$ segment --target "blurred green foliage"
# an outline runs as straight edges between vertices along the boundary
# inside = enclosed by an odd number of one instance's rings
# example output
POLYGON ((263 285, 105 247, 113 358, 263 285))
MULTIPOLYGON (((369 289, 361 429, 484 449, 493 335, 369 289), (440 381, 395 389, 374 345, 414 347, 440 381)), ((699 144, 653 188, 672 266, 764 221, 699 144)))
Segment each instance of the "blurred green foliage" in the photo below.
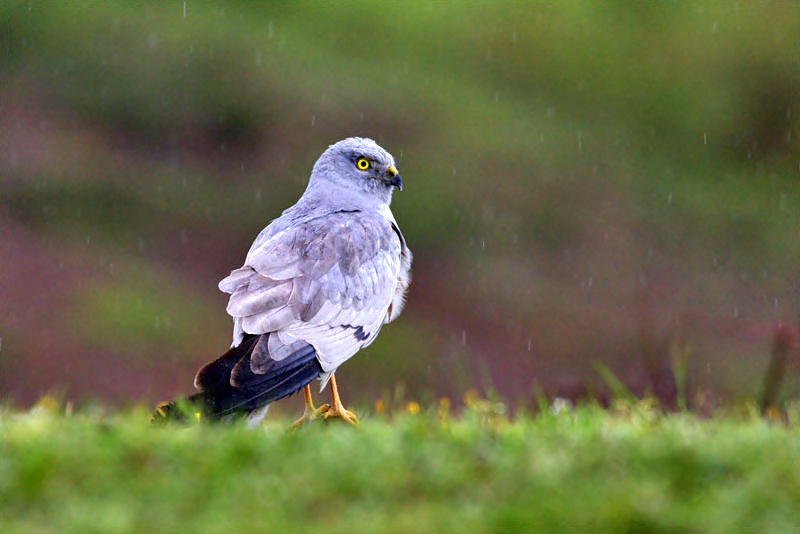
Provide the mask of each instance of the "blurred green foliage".
MULTIPOLYGON (((797 315, 796 270, 800 252, 797 175, 799 65, 797 60, 798 8, 794 2, 712 2, 650 3, 596 1, 535 3, 468 2, 3 2, 0 6, 3 144, 0 159, 0 225, 25 254, 4 255, 11 287, 30 287, 21 280, 34 266, 71 257, 66 288, 36 287, 43 300, 69 303, 58 317, 48 317, 37 299, 3 297, 26 313, 0 308, 0 329, 23 341, 3 346, 4 356, 35 369, 39 324, 62 323, 60 349, 70 354, 89 349, 135 360, 168 340, 151 326, 160 314, 172 321, 168 342, 195 366, 226 346, 223 299, 213 293, 216 280, 238 264, 256 231, 298 197, 315 157, 330 143, 350 135, 374 136, 396 155, 407 186, 392 206, 417 257, 414 286, 403 325, 391 325, 369 352, 349 364, 370 397, 402 380, 421 390, 459 392, 465 374, 496 388, 510 396, 529 397, 533 386, 571 379, 590 380, 591 361, 604 360, 634 383, 640 296, 652 305, 660 335, 689 338, 695 356, 688 369, 703 387, 753 392, 752 372, 762 364, 772 323, 797 315), (214 309, 218 326, 188 328, 214 309)), ((61 385, 32 372, 6 394, 31 401, 41 389, 61 385)), ((189 388, 190 377, 170 389, 189 388)))

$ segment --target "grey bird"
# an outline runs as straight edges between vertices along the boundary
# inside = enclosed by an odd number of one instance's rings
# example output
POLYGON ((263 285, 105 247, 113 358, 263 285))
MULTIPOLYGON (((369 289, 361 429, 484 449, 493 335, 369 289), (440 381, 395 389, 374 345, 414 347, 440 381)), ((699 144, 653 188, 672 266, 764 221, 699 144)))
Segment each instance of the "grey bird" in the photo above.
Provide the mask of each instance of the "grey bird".
MULTIPOLYGON (((230 294, 227 311, 233 319, 233 342, 230 350, 198 371, 194 383, 199 392, 188 399, 197 412, 216 420, 244 414, 253 425, 266 415, 269 404, 304 388, 306 410, 296 425, 318 416, 341 418, 357 426, 357 417, 342 405, 334 375, 338 367, 374 340, 383 325, 395 319, 402 311, 409 283, 412 255, 389 207, 394 189, 402 190, 402 180, 392 156, 371 139, 354 137, 332 144, 314 164, 307 188, 299 200, 261 231, 251 246, 242 267, 234 270, 218 284, 221 290, 230 294), (321 382, 320 391, 330 382, 332 403, 314 408, 309 384, 316 379, 321 382)), ((160 406, 155 417, 168 417, 176 412, 175 404, 160 406)))

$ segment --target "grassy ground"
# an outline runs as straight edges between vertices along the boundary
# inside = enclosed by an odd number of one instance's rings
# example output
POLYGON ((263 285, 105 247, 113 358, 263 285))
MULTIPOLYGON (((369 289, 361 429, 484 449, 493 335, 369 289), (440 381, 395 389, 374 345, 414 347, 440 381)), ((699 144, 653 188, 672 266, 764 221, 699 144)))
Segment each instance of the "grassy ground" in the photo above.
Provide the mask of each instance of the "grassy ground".
POLYGON ((644 403, 619 403, 608 411, 593 407, 551 409, 541 415, 508 418, 492 403, 478 400, 456 417, 443 406, 418 410, 414 404, 401 413, 365 416, 358 430, 343 424, 315 422, 295 432, 286 432, 289 419, 271 419, 262 429, 205 425, 153 427, 143 409, 112 415, 84 411, 66 416, 61 409, 42 407, 23 413, 7 410, 0 414, 0 528, 5 534, 39 532, 328 532, 577 532, 796 533, 800 522, 800 435, 795 424, 770 424, 746 412, 703 420, 688 414, 663 416, 644 403))

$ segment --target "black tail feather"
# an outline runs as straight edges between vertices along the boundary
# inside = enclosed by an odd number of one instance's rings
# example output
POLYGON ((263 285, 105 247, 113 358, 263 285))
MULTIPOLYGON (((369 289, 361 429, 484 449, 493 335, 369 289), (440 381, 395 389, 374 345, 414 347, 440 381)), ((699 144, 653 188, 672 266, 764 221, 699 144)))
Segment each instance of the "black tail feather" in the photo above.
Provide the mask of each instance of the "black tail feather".
POLYGON ((227 416, 243 415, 296 392, 316 378, 323 372, 313 347, 309 344, 280 361, 270 360, 265 368, 260 368, 258 374, 252 370, 251 356, 261 337, 273 335, 268 333, 261 335, 247 335, 240 344, 232 348, 216 360, 202 367, 196 375, 195 384, 199 392, 182 401, 160 405, 153 416, 153 420, 189 420, 193 417, 203 417, 211 419, 220 419, 227 416))
POLYGON ((195 386, 198 390, 215 396, 220 395, 224 396, 232 387, 230 379, 232 371, 240 361, 252 352, 260 337, 256 335, 247 335, 240 344, 230 349, 217 359, 205 365, 199 369, 194 380, 195 386))

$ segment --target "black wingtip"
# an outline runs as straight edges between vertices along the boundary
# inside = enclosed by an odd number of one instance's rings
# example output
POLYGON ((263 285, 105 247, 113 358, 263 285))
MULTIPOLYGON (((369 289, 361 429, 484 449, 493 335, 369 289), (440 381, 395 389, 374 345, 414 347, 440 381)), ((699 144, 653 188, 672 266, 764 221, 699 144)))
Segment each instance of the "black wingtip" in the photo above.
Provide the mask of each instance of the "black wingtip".
POLYGON ((158 405, 151 420, 159 424, 173 421, 186 423, 204 420, 212 421, 243 416, 268 404, 297 392, 320 375, 323 371, 312 346, 307 344, 301 349, 279 361, 271 360, 258 372, 253 371, 252 358, 257 346, 265 347, 271 334, 247 335, 241 343, 213 361, 205 365, 197 372, 195 383, 200 392, 180 401, 158 405))

